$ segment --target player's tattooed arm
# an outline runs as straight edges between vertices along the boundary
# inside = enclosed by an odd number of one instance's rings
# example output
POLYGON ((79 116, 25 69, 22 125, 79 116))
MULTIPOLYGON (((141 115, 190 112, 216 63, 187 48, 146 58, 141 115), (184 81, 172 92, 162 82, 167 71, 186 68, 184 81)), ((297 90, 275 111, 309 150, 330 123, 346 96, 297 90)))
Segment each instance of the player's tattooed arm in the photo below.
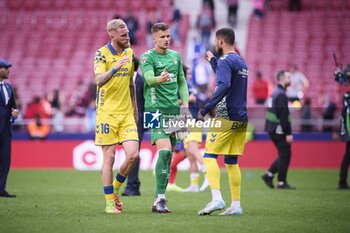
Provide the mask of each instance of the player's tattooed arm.
POLYGON ((96 84, 98 87, 102 87, 105 84, 112 78, 114 74, 113 69, 110 70, 105 73, 96 75, 95 76, 95 80, 96 84))
POLYGON ((96 86, 101 87, 108 82, 119 69, 124 65, 130 61, 128 60, 130 60, 128 56, 124 56, 123 58, 119 59, 115 66, 113 68, 108 71, 102 74, 99 74, 95 75, 96 86))

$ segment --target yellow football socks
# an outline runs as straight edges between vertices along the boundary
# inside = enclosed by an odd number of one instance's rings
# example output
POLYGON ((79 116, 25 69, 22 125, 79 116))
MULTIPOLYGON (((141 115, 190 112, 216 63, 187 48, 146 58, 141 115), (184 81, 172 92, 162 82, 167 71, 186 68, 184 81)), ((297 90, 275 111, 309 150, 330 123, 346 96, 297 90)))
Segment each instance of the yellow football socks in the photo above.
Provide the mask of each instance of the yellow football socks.
POLYGON ((236 201, 239 200, 240 200, 241 186, 241 174, 240 169, 238 164, 225 164, 227 170, 229 181, 230 188, 231 194, 231 199, 236 201))
POLYGON ((104 186, 104 191, 106 203, 107 202, 111 200, 114 200, 113 188, 112 185, 110 186, 104 186))
POLYGON ((114 194, 105 194, 105 200, 108 201, 114 201, 114 194))
POLYGON ((205 164, 207 172, 207 176, 209 181, 210 187, 213 190, 220 190, 220 179, 221 175, 219 167, 216 158, 203 158, 203 160, 205 164))
POLYGON ((119 192, 119 190, 124 181, 125 181, 126 177, 127 176, 124 176, 119 173, 118 173, 115 178, 113 182, 114 192, 116 194, 120 193, 119 192))
POLYGON ((118 194, 119 192, 120 186, 121 188, 122 183, 115 179, 114 179, 113 183, 114 193, 118 194))
POLYGON ((198 186, 199 184, 199 174, 197 173, 191 173, 190 175, 191 183, 192 187, 193 185, 198 186))

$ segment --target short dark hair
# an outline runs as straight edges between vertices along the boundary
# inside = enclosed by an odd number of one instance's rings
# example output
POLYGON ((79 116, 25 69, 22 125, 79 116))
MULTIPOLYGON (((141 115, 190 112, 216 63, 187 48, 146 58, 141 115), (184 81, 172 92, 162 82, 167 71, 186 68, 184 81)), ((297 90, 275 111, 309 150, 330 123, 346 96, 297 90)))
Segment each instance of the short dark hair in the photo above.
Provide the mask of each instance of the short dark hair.
POLYGON ((216 36, 217 38, 221 38, 225 41, 224 42, 230 45, 234 45, 235 39, 235 34, 233 30, 233 29, 227 27, 225 28, 220 29, 216 32, 216 36))
POLYGON ((162 31, 168 30, 169 28, 170 27, 166 24, 161 22, 160 23, 156 23, 152 26, 151 31, 152 34, 156 33, 161 30, 162 31))
POLYGON ((278 70, 277 77, 278 82, 279 81, 284 77, 286 72, 288 71, 284 70, 280 70, 279 72, 278 70))

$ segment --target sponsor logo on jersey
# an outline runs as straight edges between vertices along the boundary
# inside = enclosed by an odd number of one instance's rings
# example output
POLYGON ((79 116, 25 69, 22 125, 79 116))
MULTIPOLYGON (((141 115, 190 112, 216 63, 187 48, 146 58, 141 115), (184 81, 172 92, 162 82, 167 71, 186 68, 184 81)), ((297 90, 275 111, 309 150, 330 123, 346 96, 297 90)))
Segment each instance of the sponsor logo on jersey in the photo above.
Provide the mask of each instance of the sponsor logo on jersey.
POLYGON ((248 76, 248 70, 244 68, 241 69, 243 70, 241 70, 237 73, 243 77, 243 78, 247 78, 248 76))
POLYGON ((141 63, 144 64, 146 61, 148 57, 144 57, 141 59, 141 63))

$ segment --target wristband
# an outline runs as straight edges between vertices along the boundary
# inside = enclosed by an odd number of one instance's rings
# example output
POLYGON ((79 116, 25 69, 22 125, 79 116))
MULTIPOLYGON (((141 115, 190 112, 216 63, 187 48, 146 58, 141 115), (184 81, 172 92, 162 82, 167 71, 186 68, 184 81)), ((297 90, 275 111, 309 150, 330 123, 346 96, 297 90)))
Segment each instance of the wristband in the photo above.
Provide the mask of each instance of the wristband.
POLYGON ((111 70, 112 74, 115 74, 117 71, 114 66, 111 70))

